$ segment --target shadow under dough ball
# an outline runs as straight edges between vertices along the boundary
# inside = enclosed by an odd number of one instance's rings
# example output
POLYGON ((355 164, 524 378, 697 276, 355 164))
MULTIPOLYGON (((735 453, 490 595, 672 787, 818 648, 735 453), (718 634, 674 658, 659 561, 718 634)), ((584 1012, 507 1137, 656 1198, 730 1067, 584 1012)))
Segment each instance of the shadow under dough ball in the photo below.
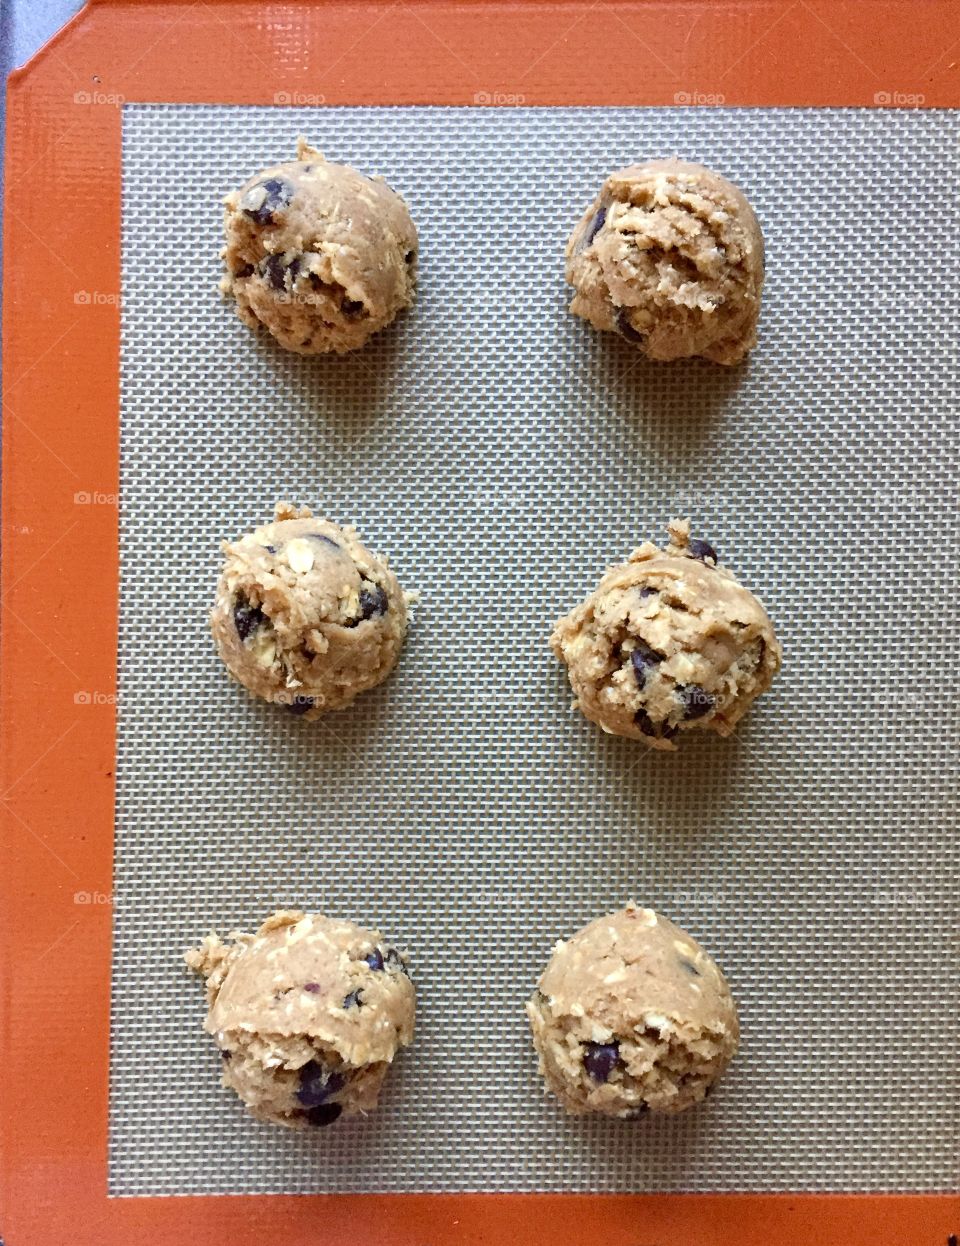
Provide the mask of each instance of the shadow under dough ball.
POLYGON ((312 720, 325 711, 347 707, 357 695, 383 682, 395 668, 406 632, 408 599, 384 558, 367 551, 353 528, 314 518, 310 510, 281 502, 275 507, 275 521, 223 547, 225 559, 211 616, 211 629, 219 653, 230 674, 256 697, 286 706, 290 712, 312 720))
POLYGON ((740 1037, 736 1009, 723 974, 706 952, 676 925, 652 911, 629 904, 625 910, 593 921, 567 941, 558 943, 527 1007, 540 1068, 547 1087, 573 1115, 594 1112, 631 1120, 649 1111, 675 1114, 703 1100, 735 1055, 740 1037))
POLYGON ((755 698, 768 689, 781 664, 781 649, 771 622, 758 599, 718 562, 715 550, 704 541, 690 538, 689 520, 673 520, 668 526, 670 541, 663 550, 648 541, 605 574, 595 592, 558 622, 549 641, 557 657, 565 663, 578 708, 607 733, 641 739, 656 749, 671 750, 679 733, 707 729, 728 737, 755 698))
POLYGON ((298 159, 263 171, 225 199, 225 273, 220 286, 225 296, 234 298, 240 318, 253 329, 262 326, 286 349, 303 355, 356 350, 413 302, 416 277, 417 233, 404 201, 382 178, 365 176, 349 166, 328 162, 301 137, 298 141, 298 159))
POLYGON ((630 166, 610 175, 569 239, 566 249, 566 279, 576 290, 569 309, 598 329, 617 332, 650 359, 665 361, 699 355, 720 364, 737 364, 755 344, 764 272, 763 238, 757 218, 743 193, 725 178, 697 164, 668 160, 630 166))
POLYGON ((222 1084, 235 1091, 255 1118, 295 1128, 323 1126, 376 1107, 380 1088, 398 1049, 412 1043, 416 995, 401 954, 384 946, 380 934, 352 923, 283 910, 268 918, 255 934, 235 932, 224 942, 213 933, 183 957, 189 968, 205 978, 209 1010, 203 1028, 213 1036, 222 1057, 222 1084))

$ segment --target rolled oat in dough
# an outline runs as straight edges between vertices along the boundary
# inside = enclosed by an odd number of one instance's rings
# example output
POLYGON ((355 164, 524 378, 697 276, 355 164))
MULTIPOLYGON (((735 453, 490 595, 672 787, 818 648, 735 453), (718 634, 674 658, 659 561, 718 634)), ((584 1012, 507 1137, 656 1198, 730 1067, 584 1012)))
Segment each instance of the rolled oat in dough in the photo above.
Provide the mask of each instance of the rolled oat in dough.
POLYGON ((706 541, 691 539, 689 520, 673 520, 668 526, 670 541, 663 550, 649 541, 604 575, 594 593, 557 623, 549 643, 566 667, 579 709, 607 733, 642 739, 654 748, 670 750, 677 734, 703 728, 727 737, 756 697, 769 687, 780 666, 781 650, 770 620, 758 599, 718 562, 716 553, 706 541))
POLYGON ((396 665, 406 632, 408 595, 403 593, 386 560, 365 549, 354 529, 314 518, 310 510, 282 502, 275 507, 275 520, 237 541, 223 544, 225 559, 211 616, 211 627, 218 651, 230 674, 255 695, 309 719, 350 704, 358 694, 384 681, 396 665))
POLYGON ((235 1091, 255 1118, 295 1128, 326 1126, 342 1116, 367 1112, 376 1107, 380 1088, 398 1049, 412 1043, 416 995, 403 956, 385 944, 380 934, 352 923, 283 910, 268 918, 255 934, 235 932, 223 942, 213 933, 184 955, 188 967, 205 978, 209 1010, 203 1028, 213 1036, 222 1058, 222 1084, 235 1091))
POLYGON ((252 328, 263 327, 287 350, 307 355, 329 352, 344 353, 359 348, 414 300, 418 236, 403 198, 380 178, 365 176, 349 166, 328 162, 301 137, 298 141, 297 160, 263 170, 225 200, 225 274, 220 285, 225 296, 234 298, 240 318, 252 328))
POLYGON ((649 1111, 675 1114, 703 1100, 737 1052, 739 1030, 736 1009, 722 972, 697 942, 664 917, 631 904, 623 911, 594 920, 566 942, 558 943, 526 1009, 546 1086, 572 1114, 595 1112, 631 1120, 649 1111))
POLYGON ((660 361, 699 355, 722 364, 736 364, 755 344, 764 272, 763 237, 756 217, 744 194, 725 178, 701 166, 677 160, 663 160, 628 167, 611 174, 573 232, 566 249, 566 279, 576 290, 569 309, 599 329, 617 332, 649 358, 660 361))

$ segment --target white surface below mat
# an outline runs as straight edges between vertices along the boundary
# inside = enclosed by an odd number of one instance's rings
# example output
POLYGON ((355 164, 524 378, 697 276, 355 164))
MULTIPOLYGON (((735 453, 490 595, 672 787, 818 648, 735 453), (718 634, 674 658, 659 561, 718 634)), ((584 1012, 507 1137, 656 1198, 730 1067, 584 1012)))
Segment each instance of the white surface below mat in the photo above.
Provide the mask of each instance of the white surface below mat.
POLYGON ((954 114, 884 111, 290 109, 136 106, 124 108, 120 691, 109 1189, 116 1195, 392 1190, 939 1190, 955 1181, 960 1098, 956 812, 958 463, 958 126, 954 114), (397 1063, 377 1115, 302 1135, 255 1123, 220 1085, 217 1052, 202 1031, 202 987, 182 970, 180 952, 208 931, 250 927, 285 905, 376 923, 409 954, 419 993, 417 1042, 397 1063), (784 671, 732 740, 690 740, 673 756, 604 735, 570 710, 567 682, 545 646, 552 622, 594 586, 603 569, 684 513, 766 604, 784 645, 784 671), (556 939, 631 897, 661 910, 697 937, 726 970, 742 1012, 742 1052, 710 1103, 677 1119, 567 1119, 541 1091, 522 1007, 556 939), (566 314, 561 251, 569 230, 612 167, 676 152, 738 180, 754 202, 767 238, 768 272, 759 346, 743 368, 650 364, 566 314), (407 197, 422 240, 418 306, 356 357, 301 360, 252 335, 219 298, 220 198, 258 168, 292 157, 300 131, 332 157, 384 175, 407 197), (358 530, 423 597, 397 675, 350 710, 313 725, 255 703, 225 677, 206 631, 221 542, 267 519, 277 498, 291 498, 358 530))

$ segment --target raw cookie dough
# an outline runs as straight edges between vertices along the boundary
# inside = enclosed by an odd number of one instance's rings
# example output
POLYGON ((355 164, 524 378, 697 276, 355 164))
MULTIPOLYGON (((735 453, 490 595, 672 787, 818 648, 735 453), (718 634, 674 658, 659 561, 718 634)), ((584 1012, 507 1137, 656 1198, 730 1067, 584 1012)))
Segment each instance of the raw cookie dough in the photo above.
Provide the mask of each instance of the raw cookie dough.
POLYGON ((266 169, 225 199, 226 273, 221 282, 222 292, 235 299, 239 316, 250 327, 264 326, 283 347, 303 355, 356 350, 414 300, 418 236, 404 200, 380 178, 369 178, 350 167, 328 162, 301 137, 298 141, 297 160, 266 169))
POLYGON ((574 230, 566 248, 566 279, 576 290, 569 309, 601 330, 617 331, 650 359, 666 360, 698 355, 722 364, 736 364, 755 344, 764 272, 764 248, 760 227, 749 203, 738 187, 702 166, 673 159, 630 166, 608 176, 599 195, 574 230))
POLYGON ((715 551, 703 540, 690 540, 689 520, 674 520, 667 526, 671 540, 663 551, 649 541, 633 552, 626 563, 610 569, 587 600, 557 622, 549 643, 557 656, 566 665, 577 704, 585 716, 608 733, 642 739, 655 748, 669 750, 678 732, 706 728, 727 737, 755 698, 768 688, 780 666, 781 650, 771 622, 758 600, 718 563, 715 551))
POLYGON ((527 1007, 541 1072, 547 1084, 571 1114, 594 1112, 630 1119, 649 1111, 677 1113, 703 1100, 737 1052, 739 1031, 736 1009, 722 972, 698 944, 671 922, 652 911, 629 905, 625 910, 593 921, 567 941, 558 943, 527 1007))
POLYGON ((282 502, 275 507, 275 521, 232 543, 223 543, 225 558, 210 624, 219 653, 231 675, 257 697, 286 705, 290 711, 309 719, 350 704, 358 694, 382 682, 394 670, 406 632, 408 595, 404 594, 384 559, 367 551, 354 529, 311 517, 311 511, 282 502))
POLYGON ((213 933, 185 955, 187 966, 205 978, 209 1011, 203 1028, 214 1037, 223 1061, 222 1083, 236 1092, 256 1118, 295 1128, 330 1125, 340 1116, 367 1112, 376 1106, 381 1085, 398 1049, 412 1043, 416 995, 402 956, 384 943, 380 934, 352 923, 283 910, 268 918, 255 935, 235 932, 224 943, 213 933))

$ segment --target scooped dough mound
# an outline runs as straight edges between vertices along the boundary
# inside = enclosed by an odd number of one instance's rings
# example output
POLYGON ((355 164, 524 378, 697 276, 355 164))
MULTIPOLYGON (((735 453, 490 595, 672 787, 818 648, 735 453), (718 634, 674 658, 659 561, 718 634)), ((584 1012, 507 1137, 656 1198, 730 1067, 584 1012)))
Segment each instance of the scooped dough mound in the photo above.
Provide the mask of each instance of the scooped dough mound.
POLYGON ((324 712, 348 706, 358 694, 384 681, 396 665, 406 632, 408 600, 384 559, 366 550, 353 528, 314 518, 309 510, 281 502, 275 508, 275 521, 222 548, 225 556, 210 624, 219 653, 231 675, 256 696, 287 706, 290 712, 312 719, 324 712))
POLYGON ((205 978, 209 1010, 203 1028, 213 1036, 222 1057, 222 1083, 237 1093, 254 1117, 294 1128, 325 1126, 340 1118, 375 1109, 381 1085, 398 1049, 412 1043, 416 995, 402 956, 384 943, 380 934, 351 923, 284 910, 268 918, 255 935, 235 931, 225 943, 213 933, 184 955, 188 967, 205 978))
POLYGON ((569 309, 601 330, 616 331, 651 359, 662 361, 697 355, 722 364, 736 364, 755 344, 764 272, 763 238, 756 216, 743 193, 723 177, 699 165, 674 159, 630 166, 608 176, 598 196, 574 230, 566 249, 566 279, 576 290, 569 309))
POLYGON ((577 704, 585 716, 608 733, 641 739, 657 749, 673 750, 678 733, 707 729, 727 737, 756 697, 769 687, 780 666, 781 650, 771 622, 758 599, 718 563, 715 551, 706 541, 691 539, 688 520, 673 520, 668 526, 670 541, 664 550, 649 541, 604 575, 596 591, 557 623, 549 642, 558 658, 566 664, 577 704))
POLYGON ((225 295, 234 297, 240 318, 252 328, 263 327, 287 350, 306 355, 356 350, 414 300, 418 236, 404 200, 380 178, 366 177, 349 166, 328 162, 301 137, 298 142, 298 160, 263 170, 225 200, 225 275, 220 284, 225 295))
POLYGON ((649 1111, 675 1114, 703 1100, 737 1052, 739 1031, 736 1009, 722 972, 701 947, 674 924, 651 910, 630 905, 625 910, 593 921, 567 941, 557 944, 527 1010, 545 1084, 572 1114, 594 1112, 630 1119, 649 1111))

